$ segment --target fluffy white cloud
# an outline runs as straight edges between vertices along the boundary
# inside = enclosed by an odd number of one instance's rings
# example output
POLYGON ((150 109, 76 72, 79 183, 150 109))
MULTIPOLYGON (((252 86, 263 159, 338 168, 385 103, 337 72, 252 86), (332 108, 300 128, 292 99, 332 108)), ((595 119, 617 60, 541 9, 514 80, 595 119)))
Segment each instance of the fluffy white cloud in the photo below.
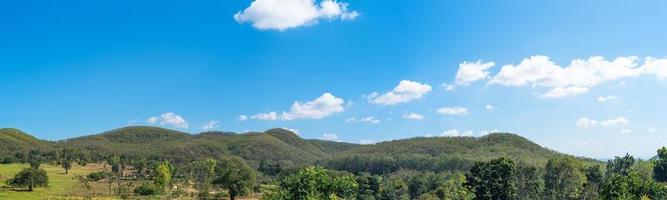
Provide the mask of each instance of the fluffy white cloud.
POLYGON ((615 100, 619 97, 616 96, 599 96, 598 98, 597 96, 597 101, 601 103, 603 103, 615 100))
POLYGON ((667 77, 667 59, 659 59, 651 57, 646 57, 645 60, 644 64, 642 67, 643 69, 643 73, 650 74, 655 74, 658 78, 662 79, 666 79, 667 77))
POLYGON ((589 127, 602 126, 607 127, 620 126, 624 126, 629 124, 629 122, 627 119, 623 117, 619 117, 611 119, 605 120, 600 121, 591 119, 590 119, 586 117, 578 119, 578 120, 576 124, 578 127, 589 127))
POLYGON ((441 136, 446 137, 452 137, 469 136, 473 136, 473 132, 469 130, 462 132, 457 129, 450 129, 452 130, 447 130, 442 133, 441 136))
POLYGON ((567 88, 561 87, 557 87, 546 93, 542 95, 542 97, 551 98, 558 98, 575 96, 580 94, 584 94, 589 92, 589 89, 585 87, 573 86, 571 87, 565 87, 567 88))
POLYGON ((469 113, 467 108, 463 107, 443 107, 439 109, 436 111, 440 114, 445 115, 468 115, 469 113))
POLYGON ((381 95, 375 92, 367 96, 370 102, 372 103, 384 105, 392 105, 409 102, 418 99, 422 98, 425 94, 429 93, 432 89, 430 85, 420 83, 408 80, 403 80, 391 91, 381 95))
POLYGON ((501 132, 497 129, 493 129, 491 130, 487 130, 481 131, 479 132, 479 136, 482 136, 487 135, 491 133, 496 133, 501 132))
POLYGON ((401 117, 405 119, 416 120, 423 120, 424 118, 424 116, 420 114, 414 113, 408 113, 410 114, 405 114, 401 117))
POLYGON ((254 0, 249 7, 242 11, 237 12, 233 18, 239 23, 251 23, 253 27, 263 30, 273 29, 278 30, 284 30, 297 27, 315 24, 321 19, 325 19, 332 20, 336 19, 347 20, 353 20, 359 15, 358 12, 348 9, 348 4, 344 2, 340 2, 333 0, 323 0, 318 3, 314 0, 254 0))
POLYGON ((240 115, 237 119, 240 121, 244 121, 248 120, 248 116, 244 115, 240 115))
POLYGON ((459 64, 459 68, 457 72, 456 77, 455 83, 459 85, 466 85, 472 82, 488 78, 489 76, 489 71, 488 71, 491 67, 495 66, 495 62, 487 62, 478 61, 474 62, 464 62, 459 64))
POLYGON ((149 117, 147 121, 151 124, 155 124, 166 125, 172 126, 176 128, 188 128, 188 124, 184 118, 172 112, 167 112, 169 113, 164 113, 162 114, 158 117, 149 117))
POLYGON ((488 104, 486 106, 485 104, 485 109, 490 112, 490 111, 494 111, 495 109, 496 108, 492 105, 488 104))
POLYGON ((206 122, 201 128, 201 129, 206 131, 215 129, 219 127, 220 122, 216 120, 211 120, 213 121, 206 122))
POLYGON ((281 127, 280 129, 282 129, 295 133, 296 135, 300 135, 300 131, 297 129, 293 129, 285 127, 281 127))
POLYGON ((261 113, 251 116, 250 119, 269 120, 291 120, 304 118, 315 119, 320 119, 345 110, 344 105, 344 100, 333 95, 329 93, 324 93, 319 97, 314 100, 306 102, 301 102, 297 101, 293 103, 291 107, 289 112, 284 112, 279 115, 276 111, 265 113, 261 113))
POLYGON ((320 139, 324 140, 340 142, 341 140, 339 139, 337 134, 323 134, 321 138, 320 139))

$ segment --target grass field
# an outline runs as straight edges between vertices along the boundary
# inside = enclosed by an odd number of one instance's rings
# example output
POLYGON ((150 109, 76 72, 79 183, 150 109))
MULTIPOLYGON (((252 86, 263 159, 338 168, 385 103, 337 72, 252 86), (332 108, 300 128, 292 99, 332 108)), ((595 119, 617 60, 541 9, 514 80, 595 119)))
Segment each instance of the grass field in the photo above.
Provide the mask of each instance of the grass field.
POLYGON ((100 182, 91 184, 92 188, 89 192, 82 188, 76 176, 79 175, 86 175, 92 172, 104 170, 102 166, 93 164, 85 166, 79 166, 75 165, 69 172, 68 174, 65 174, 63 169, 59 166, 47 165, 41 165, 42 169, 46 170, 49 178, 49 188, 35 188, 34 192, 19 191, 15 191, 10 188, 6 187, 5 181, 23 169, 29 167, 27 164, 0 164, 0 199, 36 200, 49 199, 81 199, 88 192, 99 198, 94 199, 114 199, 112 198, 105 198, 108 192, 108 189, 105 183, 100 182))

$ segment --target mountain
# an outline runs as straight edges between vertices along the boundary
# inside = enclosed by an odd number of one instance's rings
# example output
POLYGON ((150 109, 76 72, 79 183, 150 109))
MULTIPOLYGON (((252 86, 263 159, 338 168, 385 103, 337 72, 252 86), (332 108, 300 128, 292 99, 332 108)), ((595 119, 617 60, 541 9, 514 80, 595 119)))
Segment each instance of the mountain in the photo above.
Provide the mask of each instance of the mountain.
POLYGON ((32 150, 32 149, 47 150, 51 148, 51 143, 46 141, 40 140, 20 130, 11 128, 2 128, 0 131, 0 155, 8 155, 12 154, 16 152, 26 152, 32 150))
MULTIPOLYGON (((364 170, 378 164, 388 165, 392 168, 410 168, 431 170, 464 168, 474 161, 491 159, 502 156, 511 157, 518 161, 543 166, 549 158, 565 155, 540 146, 518 135, 506 133, 495 133, 480 137, 424 137, 396 140, 367 145, 318 140, 306 140, 289 130, 278 128, 260 132, 236 133, 215 131, 192 134, 163 128, 146 126, 130 126, 91 135, 54 142, 50 142, 37 139, 16 129, 0 129, 0 152, 28 151, 33 148, 45 150, 72 147, 80 149, 95 159, 102 159, 107 155, 113 154, 131 157, 156 157, 170 159, 180 163, 188 163, 195 159, 206 157, 220 158, 232 155, 243 158, 256 167, 262 161, 274 161, 287 162, 295 166, 309 165, 318 163, 336 169, 344 169, 350 171, 349 167, 355 167, 359 170, 364 170), (366 166, 358 166, 359 162, 366 166)), ((590 163, 598 161, 580 158, 584 161, 590 163)))

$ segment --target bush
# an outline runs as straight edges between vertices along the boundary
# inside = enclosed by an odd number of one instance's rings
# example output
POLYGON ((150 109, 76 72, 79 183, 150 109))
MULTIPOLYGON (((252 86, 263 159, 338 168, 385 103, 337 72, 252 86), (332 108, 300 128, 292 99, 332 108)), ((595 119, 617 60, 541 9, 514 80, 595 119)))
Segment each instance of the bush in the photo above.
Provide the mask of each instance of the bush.
POLYGON ((104 179, 108 177, 108 173, 103 171, 99 171, 101 172, 93 172, 87 175, 87 179, 91 181, 96 182, 100 180, 104 179))
POLYGON ((0 164, 11 164, 12 162, 12 158, 10 157, 4 157, 0 162, 0 164))
POLYGON ((148 183, 145 183, 140 186, 134 189, 134 193, 137 195, 146 196, 153 195, 157 195, 159 190, 160 189, 156 186, 152 184, 148 183))

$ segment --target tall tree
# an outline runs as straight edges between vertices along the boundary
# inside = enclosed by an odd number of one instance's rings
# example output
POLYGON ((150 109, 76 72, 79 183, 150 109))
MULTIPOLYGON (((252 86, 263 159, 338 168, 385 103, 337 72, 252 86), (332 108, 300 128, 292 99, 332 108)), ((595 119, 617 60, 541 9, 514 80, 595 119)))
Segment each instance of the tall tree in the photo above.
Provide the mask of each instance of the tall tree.
POLYGON ((501 157, 487 162, 476 162, 468 172, 466 175, 466 187, 470 189, 475 195, 474 199, 481 200, 515 199, 517 192, 517 184, 516 169, 514 161, 508 158, 501 157))
POLYGON ((534 200, 540 198, 540 193, 542 190, 542 184, 538 170, 536 167, 525 164, 518 164, 517 167, 517 200, 534 200))
MULTIPOLYGON (((333 177, 327 174, 327 171, 321 167, 308 167, 300 170, 295 174, 290 175, 283 178, 279 181, 279 187, 275 190, 267 194, 266 198, 263 195, 263 199, 276 199, 305 200, 316 199, 320 200, 347 199, 353 199, 355 196, 359 186, 352 176, 345 176, 347 175, 333 177)), ((405 191, 407 195, 407 186, 405 191)))
POLYGON ((48 181, 48 177, 46 171, 42 169, 26 168, 15 175, 15 177, 7 181, 7 184, 16 187, 28 187, 29 191, 33 191, 33 188, 38 187, 48 187, 49 182, 48 181))
POLYGON ((209 186, 212 181, 214 177, 216 166, 217 161, 211 158, 207 158, 205 159, 199 160, 192 163, 191 170, 191 174, 194 180, 195 185, 195 189, 196 189, 202 194, 207 194, 209 186))
POLYGON ((579 198, 582 190, 585 179, 584 175, 582 171, 583 165, 571 157, 566 157, 561 157, 550 159, 547 163, 544 178, 545 185, 544 192, 544 200, 571 200, 579 198))
POLYGON ((153 176, 155 186, 156 185, 162 192, 169 185, 172 179, 172 175, 170 165, 168 161, 164 161, 156 165, 153 176))
POLYGON ((653 176, 656 181, 663 182, 667 182, 667 150, 666 146, 661 148, 657 150, 658 155, 658 159, 656 160, 655 165, 653 169, 653 176))
POLYGON ((584 200, 594 200, 599 198, 599 188, 603 180, 604 175, 600 166, 598 165, 594 165, 586 168, 585 171, 586 182, 585 182, 582 195, 581 194, 581 199, 584 200))
POLYGON ((397 177, 391 177, 384 180, 380 185, 378 193, 378 200, 406 200, 410 199, 408 185, 401 179, 397 177))
POLYGON ((68 148, 64 148, 60 154, 60 163, 65 170, 65 174, 68 174, 68 172, 72 167, 72 162, 74 162, 77 160, 78 160, 80 152, 76 149, 68 148))
POLYGON ((226 159, 222 160, 217 166, 216 171, 217 176, 213 182, 214 184, 219 185, 228 190, 229 196, 231 200, 235 200, 237 196, 247 194, 250 190, 255 182, 256 175, 253 169, 248 166, 245 161, 239 158, 233 157, 235 158, 226 159))
POLYGON ((627 154, 623 157, 615 157, 615 159, 607 161, 607 174, 612 173, 616 173, 621 175, 626 176, 628 175, 632 167, 635 163, 636 162, 635 158, 627 154))

